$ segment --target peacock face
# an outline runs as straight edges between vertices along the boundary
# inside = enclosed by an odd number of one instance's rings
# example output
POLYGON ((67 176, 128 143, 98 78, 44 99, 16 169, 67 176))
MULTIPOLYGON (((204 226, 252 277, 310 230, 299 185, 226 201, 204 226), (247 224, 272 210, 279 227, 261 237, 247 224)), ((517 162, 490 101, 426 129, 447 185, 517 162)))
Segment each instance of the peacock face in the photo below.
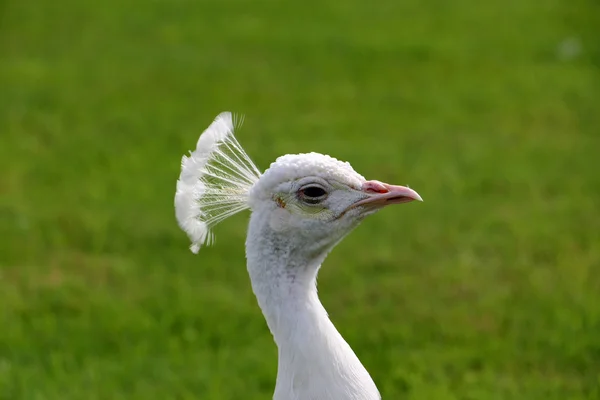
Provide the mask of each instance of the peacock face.
POLYGON ((306 236, 312 240, 319 239, 336 242, 360 222, 364 217, 377 211, 386 205, 422 199, 415 191, 405 187, 388 185, 377 181, 368 181, 354 170, 349 164, 321 154, 311 153, 307 154, 288 155, 278 158, 262 176, 250 192, 250 206, 254 212, 270 213, 270 227, 279 232, 292 231, 295 235, 306 236))

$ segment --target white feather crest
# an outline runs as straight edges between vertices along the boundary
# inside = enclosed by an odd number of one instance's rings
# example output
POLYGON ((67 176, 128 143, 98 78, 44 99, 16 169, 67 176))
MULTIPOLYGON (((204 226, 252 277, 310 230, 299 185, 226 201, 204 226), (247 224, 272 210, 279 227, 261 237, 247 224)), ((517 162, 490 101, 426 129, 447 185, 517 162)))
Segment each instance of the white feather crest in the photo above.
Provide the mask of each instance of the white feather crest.
POLYGON ((177 185, 175 200, 176 216, 180 227, 185 231, 192 242, 191 249, 196 254, 203 244, 211 245, 214 241, 214 236, 211 230, 214 226, 226 218, 249 207, 247 201, 249 189, 259 180, 261 174, 234 136, 234 129, 241 126, 244 117, 238 118, 229 112, 223 112, 217 116, 213 122, 200 136, 196 148, 189 157, 183 156, 180 176, 177 185))

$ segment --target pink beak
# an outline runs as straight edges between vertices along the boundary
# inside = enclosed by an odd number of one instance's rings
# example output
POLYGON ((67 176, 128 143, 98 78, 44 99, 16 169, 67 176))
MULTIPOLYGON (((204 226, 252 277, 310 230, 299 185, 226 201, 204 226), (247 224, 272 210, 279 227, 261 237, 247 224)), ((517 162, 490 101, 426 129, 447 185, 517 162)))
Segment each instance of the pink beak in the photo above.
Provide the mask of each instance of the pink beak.
POLYGON ((423 201, 420 195, 415 191, 407 187, 391 185, 374 180, 363 183, 361 190, 370 195, 370 196, 353 204, 353 207, 366 205, 378 207, 381 207, 393 204, 407 203, 416 200, 423 201))

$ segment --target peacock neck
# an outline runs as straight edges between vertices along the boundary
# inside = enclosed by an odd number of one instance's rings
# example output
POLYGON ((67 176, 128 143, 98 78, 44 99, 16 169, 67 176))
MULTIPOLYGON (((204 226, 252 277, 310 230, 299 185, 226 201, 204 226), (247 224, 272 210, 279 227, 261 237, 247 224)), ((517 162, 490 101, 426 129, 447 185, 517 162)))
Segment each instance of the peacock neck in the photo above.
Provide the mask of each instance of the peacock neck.
POLYGON ((333 245, 328 247, 309 249, 292 245, 275 232, 262 229, 260 234, 255 231, 251 220, 246 247, 247 265, 254 293, 278 348, 278 372, 274 400, 312 399, 317 400, 378 400, 380 396, 371 378, 350 347, 333 325, 317 295, 316 278, 319 267, 333 245))

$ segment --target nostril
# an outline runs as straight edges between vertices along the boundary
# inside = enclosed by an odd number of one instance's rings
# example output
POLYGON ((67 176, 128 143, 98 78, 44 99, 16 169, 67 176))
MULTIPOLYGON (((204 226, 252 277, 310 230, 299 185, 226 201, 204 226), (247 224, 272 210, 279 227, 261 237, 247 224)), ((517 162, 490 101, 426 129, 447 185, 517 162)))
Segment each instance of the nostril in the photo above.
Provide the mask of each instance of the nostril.
POLYGON ((376 193, 381 194, 389 192, 388 188, 382 183, 378 181, 368 181, 363 184, 363 190, 368 193, 376 193))
POLYGON ((379 190, 372 188, 368 188, 367 187, 366 192, 371 193, 378 193, 380 194, 385 193, 388 191, 384 189, 379 189, 379 190))

